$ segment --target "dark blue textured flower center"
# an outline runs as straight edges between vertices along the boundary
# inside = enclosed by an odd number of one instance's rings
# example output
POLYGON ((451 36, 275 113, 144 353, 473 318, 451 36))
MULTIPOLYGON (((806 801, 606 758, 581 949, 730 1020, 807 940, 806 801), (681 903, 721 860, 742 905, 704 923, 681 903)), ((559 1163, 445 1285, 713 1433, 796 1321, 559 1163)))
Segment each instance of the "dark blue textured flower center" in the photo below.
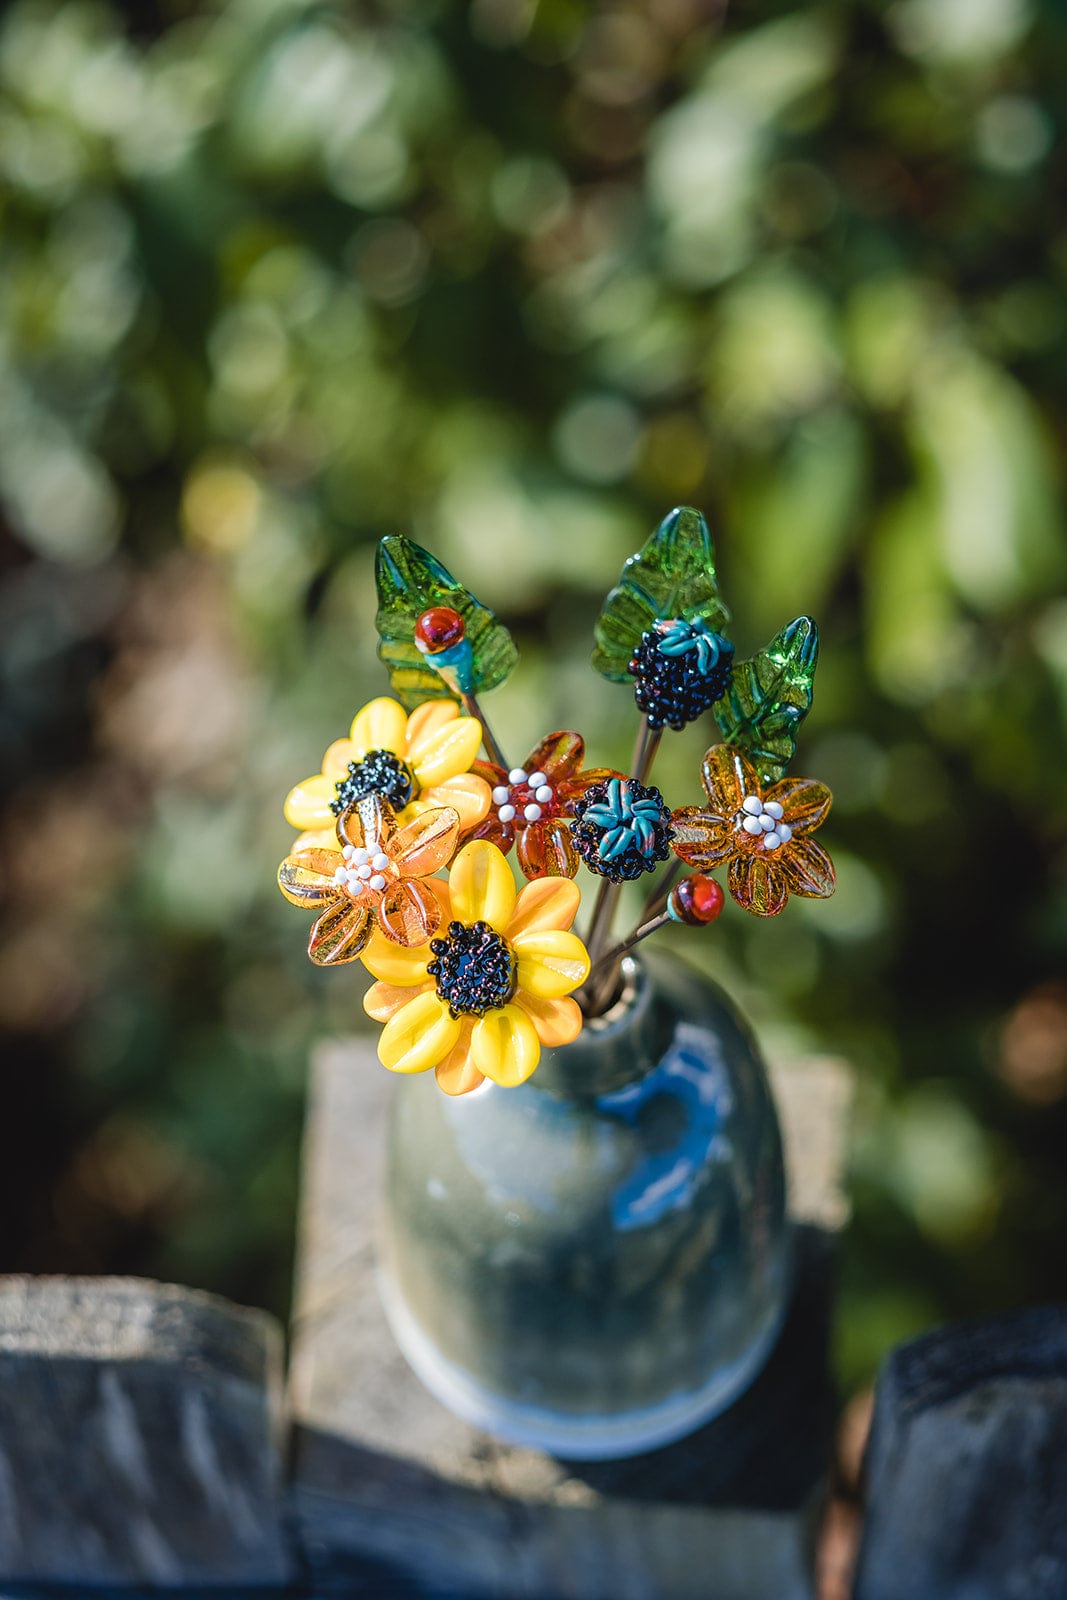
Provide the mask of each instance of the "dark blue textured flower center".
POLYGON ((668 859, 673 831, 670 812, 658 788, 644 785, 634 779, 613 778, 590 786, 575 807, 571 836, 574 846, 585 863, 594 873, 617 882, 654 870, 657 861, 668 859))
POLYGON ((514 992, 516 977, 516 962, 514 954, 506 939, 482 920, 470 925, 452 920, 445 937, 434 938, 429 945, 435 957, 426 970, 434 977, 438 996, 447 1002, 453 1019, 465 1014, 481 1016, 488 1011, 506 1004, 514 992))
POLYGON ((733 677, 734 644, 699 620, 671 619, 658 621, 643 634, 628 667, 635 681, 635 700, 654 729, 669 725, 678 731, 698 717, 725 694, 733 677))
POLYGON ((393 753, 382 749, 367 752, 361 761, 348 763, 348 775, 336 784, 336 798, 330 802, 330 809, 338 816, 363 796, 373 793, 379 796, 397 811, 402 810, 419 791, 411 768, 393 753))

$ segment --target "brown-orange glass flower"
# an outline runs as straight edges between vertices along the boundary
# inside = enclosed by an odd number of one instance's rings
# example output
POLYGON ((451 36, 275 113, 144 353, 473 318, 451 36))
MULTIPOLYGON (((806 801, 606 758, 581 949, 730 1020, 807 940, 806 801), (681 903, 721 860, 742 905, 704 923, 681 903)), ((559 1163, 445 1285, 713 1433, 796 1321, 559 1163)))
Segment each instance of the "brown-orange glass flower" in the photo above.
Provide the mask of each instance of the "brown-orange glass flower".
POLYGON ((408 947, 424 944, 438 928, 443 911, 430 877, 450 862, 459 838, 460 818, 454 807, 430 808, 400 827, 391 806, 373 793, 358 800, 338 817, 335 849, 317 845, 296 849, 278 868, 278 886, 291 903, 319 913, 309 936, 308 955, 318 965, 338 965, 356 959, 376 926, 393 943, 408 947))
POLYGON ((787 777, 762 789, 754 766, 741 751, 720 743, 707 751, 702 767, 702 779, 709 803, 706 807, 686 807, 672 813, 673 849, 682 860, 705 871, 728 862, 728 888, 739 905, 756 915, 775 916, 783 910, 790 894, 819 898, 833 894, 836 878, 829 854, 810 836, 828 814, 833 800, 829 788, 814 779, 787 777))
POLYGON ((528 880, 552 876, 575 878, 580 862, 570 838, 570 825, 574 807, 591 785, 621 775, 607 768, 582 769, 585 751, 583 737, 574 731, 557 731, 543 738, 520 767, 507 771, 493 763, 477 762, 472 770, 490 784, 492 791, 490 814, 468 835, 472 838, 490 840, 506 854, 514 843, 520 868, 528 880))

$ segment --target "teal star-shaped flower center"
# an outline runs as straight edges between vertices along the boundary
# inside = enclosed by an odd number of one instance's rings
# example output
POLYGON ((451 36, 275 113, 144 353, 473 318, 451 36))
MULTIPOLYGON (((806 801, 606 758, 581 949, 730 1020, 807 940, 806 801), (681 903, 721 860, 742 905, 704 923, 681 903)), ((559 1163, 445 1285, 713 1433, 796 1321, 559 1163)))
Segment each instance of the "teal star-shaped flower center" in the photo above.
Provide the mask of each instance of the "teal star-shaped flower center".
POLYGON ((663 810, 662 802, 654 798, 637 798, 629 782, 621 779, 611 779, 607 785, 606 800, 585 810, 584 821, 604 831, 598 845, 598 854, 607 861, 622 855, 633 846, 643 855, 656 848, 656 824, 661 818, 663 810))
POLYGON ((656 648, 661 655, 676 656, 695 653, 697 658, 697 668, 702 675, 707 675, 718 663, 724 641, 721 636, 712 630, 702 620, 688 621, 681 619, 673 619, 669 621, 657 621, 655 627, 659 637, 656 648))

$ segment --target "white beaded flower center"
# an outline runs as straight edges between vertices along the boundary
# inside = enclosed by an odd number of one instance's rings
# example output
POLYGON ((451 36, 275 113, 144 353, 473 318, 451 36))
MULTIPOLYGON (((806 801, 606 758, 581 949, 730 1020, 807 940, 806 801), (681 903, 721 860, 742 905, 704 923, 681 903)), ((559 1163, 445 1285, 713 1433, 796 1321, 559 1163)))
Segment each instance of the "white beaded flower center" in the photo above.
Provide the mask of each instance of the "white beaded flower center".
POLYGON ((492 792, 492 801, 497 810, 497 817, 501 823, 513 823, 519 815, 526 823, 541 820, 544 808, 553 802, 554 792, 544 772, 538 771, 527 773, 525 769, 515 768, 508 773, 508 784, 495 786, 492 792))
POLYGON ((764 801, 759 795, 745 795, 741 805, 741 826, 744 831, 761 843, 763 849, 770 851, 776 850, 791 839, 793 831, 789 824, 782 820, 784 814, 782 805, 774 801, 764 801))
POLYGON ((381 893, 386 887, 390 876, 394 876, 389 856, 381 851, 373 852, 363 847, 349 845, 344 846, 342 854, 347 866, 338 866, 334 874, 334 882, 353 896, 358 896, 369 890, 381 893))

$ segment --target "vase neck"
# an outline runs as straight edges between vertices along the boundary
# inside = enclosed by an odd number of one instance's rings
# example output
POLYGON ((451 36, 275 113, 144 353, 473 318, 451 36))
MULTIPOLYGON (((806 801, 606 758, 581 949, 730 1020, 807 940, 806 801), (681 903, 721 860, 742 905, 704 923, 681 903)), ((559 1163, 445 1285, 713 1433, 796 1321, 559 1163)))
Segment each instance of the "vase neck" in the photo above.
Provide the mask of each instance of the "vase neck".
POLYGON ((592 1098, 614 1091, 641 1079, 659 1060, 670 1039, 675 1018, 665 1006, 643 958, 632 955, 622 963, 623 986, 614 1005, 601 1016, 587 1020, 579 1037, 569 1044, 545 1052, 538 1070, 530 1080, 531 1085, 550 1094, 570 1098, 592 1098))

